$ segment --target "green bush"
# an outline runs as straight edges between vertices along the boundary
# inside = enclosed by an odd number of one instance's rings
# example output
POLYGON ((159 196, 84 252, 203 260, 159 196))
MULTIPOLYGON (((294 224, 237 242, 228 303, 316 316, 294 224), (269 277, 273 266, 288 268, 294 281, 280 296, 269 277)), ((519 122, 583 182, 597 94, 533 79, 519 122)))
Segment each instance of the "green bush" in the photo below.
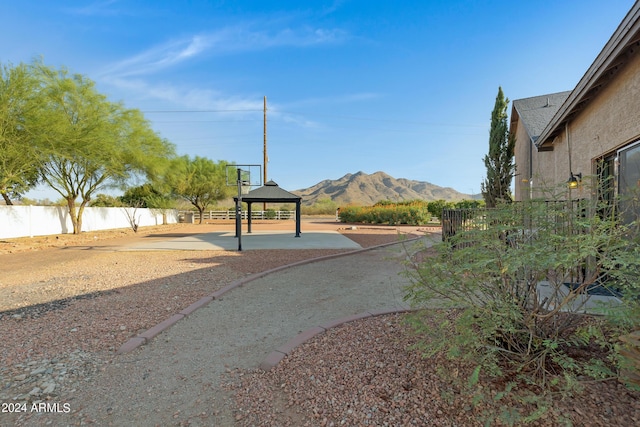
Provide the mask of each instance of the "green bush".
POLYGON ((482 200, 472 200, 466 199, 456 202, 455 201, 454 208, 457 209, 473 209, 484 208, 486 203, 482 200))
POLYGON ((449 202, 442 200, 431 201, 415 200, 396 202, 383 200, 371 206, 349 206, 340 208, 340 220, 343 222, 398 225, 425 225, 430 223, 432 217, 442 220, 442 210, 446 208, 450 209, 457 208, 480 207, 484 206, 484 202, 475 200, 464 200, 457 202, 449 202))
POLYGON ((406 299, 416 307, 430 307, 436 302, 455 311, 442 311, 437 327, 424 325, 419 315, 414 317, 414 324, 423 337, 420 346, 427 356, 444 351, 449 357, 474 364, 476 368, 470 384, 476 383, 479 374, 499 379, 511 389, 520 385, 535 391, 539 404, 553 392, 572 389, 582 377, 599 379, 616 376, 614 343, 619 334, 637 327, 640 321, 637 316, 640 258, 638 237, 614 218, 600 218, 595 207, 586 202, 532 202, 501 205, 476 218, 468 230, 460 230, 447 241, 435 245, 436 254, 422 262, 410 263, 407 272, 412 284, 406 289, 406 299), (624 304, 614 307, 591 308, 601 317, 585 315, 585 291, 594 284, 622 292, 624 304), (605 361, 583 355, 609 353, 605 361), (565 283, 571 283, 568 293, 565 283))
POLYGON ((302 206, 302 213, 306 215, 335 215, 336 211, 338 207, 337 203, 329 199, 320 199, 315 203, 311 206, 302 206))
POLYGON ((419 225, 428 223, 430 219, 430 215, 427 209, 427 202, 413 201, 401 203, 381 202, 373 206, 364 207, 348 206, 340 209, 340 218, 341 222, 358 223, 400 225, 419 225))
POLYGON ((428 205, 428 210, 431 216, 438 218, 440 220, 442 220, 442 212, 444 208, 453 208, 454 206, 452 202, 447 202, 443 200, 430 201, 428 205))

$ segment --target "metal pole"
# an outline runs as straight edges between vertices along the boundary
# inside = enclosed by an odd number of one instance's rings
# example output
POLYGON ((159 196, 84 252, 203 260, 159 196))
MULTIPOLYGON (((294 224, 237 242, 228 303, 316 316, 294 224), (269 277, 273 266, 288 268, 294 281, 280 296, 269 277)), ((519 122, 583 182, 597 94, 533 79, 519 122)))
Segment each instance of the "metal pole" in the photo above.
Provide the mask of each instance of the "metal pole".
MULTIPOLYGON (((263 134, 263 185, 266 184, 267 178, 267 165, 268 161, 267 148, 267 99, 264 95, 264 105, 263 134)), ((266 211, 267 207, 266 201, 263 204, 263 211, 266 211)))
POLYGON ((242 251, 241 236, 241 223, 242 219, 241 215, 242 211, 242 192, 241 169, 237 167, 237 181, 238 195, 236 207, 236 235, 238 239, 238 251, 242 251))
POLYGON ((267 148, 267 99, 264 95, 263 119, 263 184, 266 183, 267 175, 267 165, 268 161, 267 148))

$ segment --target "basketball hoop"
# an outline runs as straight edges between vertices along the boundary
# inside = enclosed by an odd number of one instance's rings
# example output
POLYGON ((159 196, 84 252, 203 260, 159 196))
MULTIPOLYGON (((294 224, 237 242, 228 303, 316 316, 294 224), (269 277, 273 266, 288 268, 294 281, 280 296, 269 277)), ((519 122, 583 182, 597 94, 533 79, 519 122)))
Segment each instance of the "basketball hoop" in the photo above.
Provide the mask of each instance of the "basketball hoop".
POLYGON ((226 178, 227 186, 237 186, 238 192, 238 196, 236 200, 236 236, 238 239, 238 251, 242 251, 241 236, 242 202, 242 196, 248 194, 252 186, 261 186, 262 182, 261 165, 232 165, 226 165, 226 178))
POLYGON ((258 187, 263 185, 262 180, 262 165, 244 164, 226 164, 226 186, 238 186, 238 170, 240 173, 241 186, 258 187))

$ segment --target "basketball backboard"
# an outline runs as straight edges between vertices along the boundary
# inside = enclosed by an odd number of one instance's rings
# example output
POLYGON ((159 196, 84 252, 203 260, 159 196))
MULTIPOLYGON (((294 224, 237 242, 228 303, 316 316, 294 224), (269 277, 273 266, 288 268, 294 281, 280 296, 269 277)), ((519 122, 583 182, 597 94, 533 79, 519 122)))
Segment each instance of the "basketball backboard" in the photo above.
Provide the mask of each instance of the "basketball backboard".
POLYGON ((238 186, 238 179, 240 179, 243 188, 258 187, 263 185, 262 180, 262 165, 250 164, 231 164, 226 166, 226 184, 229 186, 238 186))

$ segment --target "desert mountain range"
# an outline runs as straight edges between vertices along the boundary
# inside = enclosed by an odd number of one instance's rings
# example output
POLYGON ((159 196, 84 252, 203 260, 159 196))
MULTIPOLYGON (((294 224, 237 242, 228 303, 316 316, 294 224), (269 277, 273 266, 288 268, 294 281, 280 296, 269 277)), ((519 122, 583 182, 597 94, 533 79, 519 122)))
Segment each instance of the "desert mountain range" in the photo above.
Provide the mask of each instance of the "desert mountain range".
POLYGON ((396 179, 382 171, 371 174, 360 172, 353 174, 347 174, 336 180, 324 180, 309 188, 291 191, 295 194, 301 196, 303 205, 312 205, 321 199, 330 199, 340 205, 371 205, 383 200, 398 201, 419 199, 424 200, 439 200, 454 201, 474 198, 470 195, 461 193, 449 187, 441 187, 430 183, 400 178, 396 179))

